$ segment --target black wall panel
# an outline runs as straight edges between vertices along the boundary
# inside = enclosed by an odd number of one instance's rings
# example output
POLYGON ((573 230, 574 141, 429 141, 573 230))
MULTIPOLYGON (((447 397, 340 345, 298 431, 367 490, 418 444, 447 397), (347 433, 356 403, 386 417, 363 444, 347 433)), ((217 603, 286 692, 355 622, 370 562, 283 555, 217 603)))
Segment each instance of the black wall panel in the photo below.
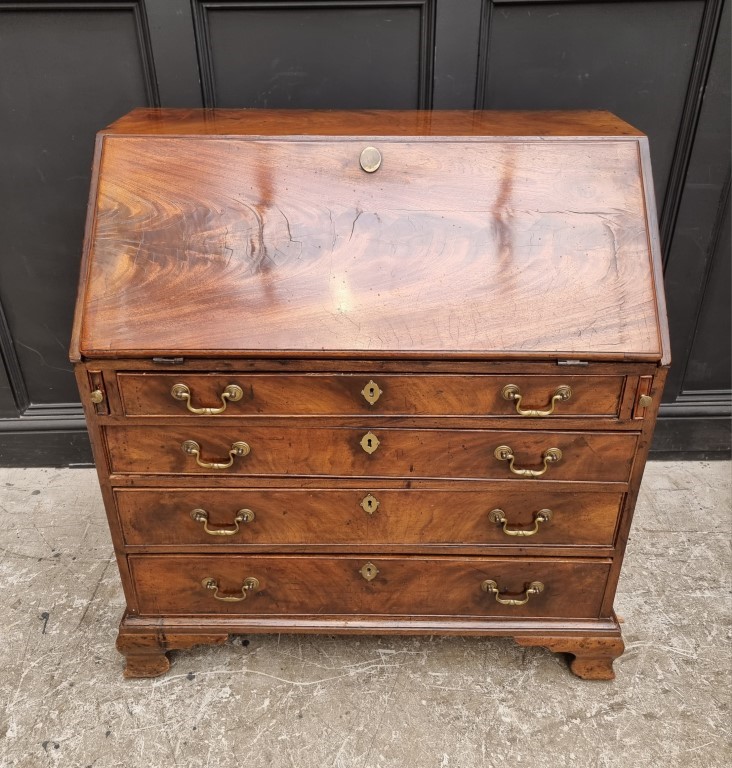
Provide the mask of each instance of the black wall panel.
POLYGON ((9 107, 0 121, 0 145, 3 149, 5 171, 0 176, 0 198, 3 202, 3 237, 0 243, 0 297, 14 341, 29 400, 33 403, 71 402, 79 398, 67 359, 73 300, 76 286, 95 127, 102 126, 132 106, 154 101, 154 81, 144 55, 139 5, 128 3, 112 8, 83 9, 63 7, 41 10, 28 3, 28 9, 2 13, 0 29, 0 101, 9 107))
POLYGON ((299 2, 195 2, 194 9, 198 29, 199 55, 202 66, 205 105, 224 107, 246 106, 268 108, 353 108, 412 109, 430 107, 433 39, 434 0, 398 0, 364 3, 357 0, 325 3, 303 0, 299 2))
POLYGON ((16 417, 20 410, 10 381, 9 366, 15 364, 17 368, 17 358, 14 354, 13 342, 0 304, 0 419, 16 417))
POLYGON ((703 391, 722 392, 729 387, 732 342, 730 323, 725 323, 716 308, 732 306, 732 281, 730 253, 732 249, 729 201, 727 200, 720 223, 720 227, 713 252, 708 278, 704 287, 703 300, 700 304, 698 317, 683 383, 687 391, 703 391))
POLYGON ((0 3, 0 362, 0 464, 61 464, 89 461, 89 451, 67 353, 95 131, 134 106, 309 107, 340 108, 609 108, 649 134, 665 255, 674 360, 657 439, 659 450, 704 453, 729 450, 730 379, 729 100, 729 0, 143 0, 52 1, 0 3))
POLYGON ((730 34, 732 27, 729 2, 725 1, 716 35, 712 42, 707 71, 699 95, 698 121, 694 124, 687 165, 679 191, 678 212, 668 238, 665 275, 673 362, 667 385, 656 441, 658 450, 710 452, 716 450, 730 451, 730 246, 729 242, 731 121, 730 116, 730 34))
MULTIPOLYGON (((0 300, 13 342, 4 341, 2 355, 13 387, 16 410, 23 418, 0 426, 9 436, 0 442, 0 460, 17 461, 18 431, 83 430, 83 423, 75 383, 67 356, 80 257, 95 131, 132 107, 156 103, 156 83, 142 2, 50 3, 26 3, 0 4, 0 142, 3 170, 0 174, 0 300)), ((75 451, 51 458, 41 453, 41 460, 63 463, 79 453, 75 451)), ((5 416, 8 409, 7 397, 3 399, 5 416)))

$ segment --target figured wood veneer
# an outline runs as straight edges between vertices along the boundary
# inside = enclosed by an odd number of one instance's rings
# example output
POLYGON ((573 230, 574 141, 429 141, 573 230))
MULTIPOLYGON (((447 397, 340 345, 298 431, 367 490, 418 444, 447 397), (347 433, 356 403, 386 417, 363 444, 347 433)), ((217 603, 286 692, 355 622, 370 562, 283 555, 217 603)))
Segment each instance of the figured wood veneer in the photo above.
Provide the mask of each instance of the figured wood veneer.
POLYGON ((429 477, 524 480, 509 471, 508 463, 497 459, 493 453, 498 446, 507 445, 515 451, 517 468, 542 469, 542 453, 553 446, 562 450, 563 458, 548 468, 544 480, 571 480, 628 482, 638 438, 631 433, 587 432, 545 432, 435 429, 409 430, 372 427, 366 422, 363 428, 280 427, 232 426, 229 422, 219 427, 193 425, 152 427, 107 427, 104 431, 112 472, 119 473, 210 474, 211 470, 198 465, 195 458, 182 452, 181 445, 187 440, 194 440, 201 446, 203 462, 228 461, 228 452, 234 442, 245 441, 252 449, 247 456, 235 459, 226 475, 298 475, 388 477, 429 477), (379 446, 371 455, 364 451, 360 441, 369 432, 378 438, 379 446))
POLYGON ((131 555, 129 559, 138 595, 141 615, 212 614, 278 615, 284 616, 362 614, 406 616, 480 616, 596 618, 599 612, 610 562, 602 559, 534 560, 515 558, 510 559, 398 557, 292 556, 234 555, 176 556, 131 555), (542 581, 545 590, 520 606, 505 606, 480 588, 485 579, 497 580, 502 596, 521 595, 532 581, 542 581), (202 584, 203 578, 214 577, 225 595, 241 595, 242 582, 253 575, 261 585, 240 603, 217 600, 202 584), (370 561, 379 572, 371 582, 364 579, 359 570, 370 561))
POLYGON ((372 417, 383 415, 474 416, 520 418, 513 403, 502 396, 503 387, 509 383, 518 386, 523 397, 523 408, 546 408, 557 388, 569 385, 572 397, 556 406, 557 415, 617 418, 625 376, 577 376, 571 375, 535 376, 377 375, 375 383, 381 392, 376 402, 370 404, 361 393, 373 379, 362 374, 278 375, 232 373, 223 375, 181 373, 173 374, 121 373, 118 377, 124 413, 131 416, 184 416, 188 414, 185 404, 171 397, 171 389, 178 382, 185 383, 192 391, 193 405, 220 404, 220 395, 228 385, 234 384, 242 388, 244 395, 240 401, 229 403, 222 416, 236 418, 245 415, 358 415, 372 417))
POLYGON ((202 545, 208 547, 245 548, 255 545, 276 549, 285 545, 370 547, 408 545, 422 549, 437 545, 463 546, 492 544, 506 546, 540 547, 550 545, 612 545, 623 494, 607 492, 526 491, 496 490, 392 490, 371 485, 366 488, 344 490, 332 488, 278 490, 250 488, 220 490, 215 488, 187 489, 116 489, 115 499, 126 544, 156 546, 202 545), (211 528, 230 528, 239 509, 251 509, 256 517, 251 523, 241 525, 238 534, 226 537, 209 535, 191 516, 191 510, 203 508, 208 513, 211 528), (532 530, 536 513, 548 507, 552 512, 552 518, 534 536, 517 538, 504 534, 501 526, 488 519, 491 509, 503 509, 512 529, 532 530), (370 494, 376 501, 371 512, 361 506, 364 498, 370 494))
POLYGON ((122 137, 105 137, 91 246, 95 256, 88 269, 80 350, 86 357, 103 357, 111 353, 148 356, 172 347, 188 354, 294 353, 357 352, 370 355, 463 354, 494 358, 586 354, 609 360, 658 359, 662 353, 637 139, 609 141, 457 141, 432 143, 385 140, 380 145, 384 160, 377 174, 364 174, 358 160, 364 141, 291 141, 200 138, 122 137))

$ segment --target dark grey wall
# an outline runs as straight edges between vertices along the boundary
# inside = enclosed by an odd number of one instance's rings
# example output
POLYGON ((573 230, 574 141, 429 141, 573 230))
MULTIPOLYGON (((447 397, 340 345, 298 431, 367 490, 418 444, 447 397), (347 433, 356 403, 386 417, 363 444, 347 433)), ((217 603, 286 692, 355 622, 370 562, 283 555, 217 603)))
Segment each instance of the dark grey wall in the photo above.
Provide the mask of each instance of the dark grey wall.
POLYGON ((546 1, 542 0, 271 0, 261 1, 147 0, 0 3, 0 326, 0 464, 69 464, 91 460, 67 354, 95 131, 135 106, 226 106, 368 108, 607 108, 646 132, 650 137, 663 244, 674 359, 655 449, 693 454, 729 451, 730 379, 730 17, 729 0, 546 1))

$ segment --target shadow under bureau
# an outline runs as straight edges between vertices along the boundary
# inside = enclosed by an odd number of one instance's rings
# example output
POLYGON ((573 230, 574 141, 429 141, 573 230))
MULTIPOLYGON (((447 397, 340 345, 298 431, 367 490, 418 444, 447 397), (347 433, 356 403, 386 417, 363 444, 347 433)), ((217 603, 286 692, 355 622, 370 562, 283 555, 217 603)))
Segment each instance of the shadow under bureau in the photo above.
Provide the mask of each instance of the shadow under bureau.
POLYGON ((168 670, 167 650, 225 641, 231 633, 286 632, 500 635, 574 656, 570 669, 583 678, 608 679, 624 646, 612 603, 669 359, 669 350, 647 139, 631 126, 604 112, 344 112, 197 110, 136 110, 98 134, 72 353, 127 603, 117 642, 130 677, 155 676, 168 670))

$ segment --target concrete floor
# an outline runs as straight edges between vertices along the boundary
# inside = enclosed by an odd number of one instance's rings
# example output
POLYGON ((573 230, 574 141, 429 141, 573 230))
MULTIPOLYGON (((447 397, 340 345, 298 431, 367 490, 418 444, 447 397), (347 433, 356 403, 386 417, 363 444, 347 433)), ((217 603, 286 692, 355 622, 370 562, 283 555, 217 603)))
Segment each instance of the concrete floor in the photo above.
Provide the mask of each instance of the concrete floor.
POLYGON ((232 638, 228 645, 174 653, 171 673, 155 680, 125 681, 114 641, 124 602, 93 470, 0 469, 0 698, 0 767, 5 768, 77 767, 174 768, 345 767, 453 768, 535 766, 714 768, 732 763, 729 734, 730 677, 729 620, 730 463, 653 463, 647 469, 616 606, 623 619, 627 651, 616 663, 615 682, 583 682, 570 674, 563 659, 542 649, 523 649, 504 639, 257 636, 232 638))

